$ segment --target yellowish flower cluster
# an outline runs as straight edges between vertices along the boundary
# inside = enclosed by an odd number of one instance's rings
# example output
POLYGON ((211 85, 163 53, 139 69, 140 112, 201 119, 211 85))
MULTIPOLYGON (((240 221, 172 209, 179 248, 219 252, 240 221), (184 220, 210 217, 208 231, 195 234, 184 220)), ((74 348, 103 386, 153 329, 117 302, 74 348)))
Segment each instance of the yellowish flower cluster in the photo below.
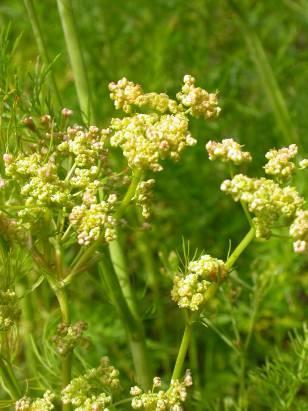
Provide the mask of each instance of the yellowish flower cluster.
POLYGON ((152 188, 155 183, 155 179, 148 179, 150 180, 143 181, 139 183, 136 190, 136 194, 135 196, 137 205, 141 206, 142 212, 142 216, 146 219, 150 217, 150 204, 152 196, 152 188))
POLYGON ((308 253, 308 210, 298 210, 297 214, 295 219, 290 227, 290 234, 294 240, 293 246, 295 252, 301 254, 308 253))
POLYGON ((131 107, 135 102, 137 98, 143 93, 140 85, 129 81, 124 77, 116 83, 113 82, 109 84, 110 96, 114 103, 116 109, 122 109, 126 113, 131 113, 131 107))
POLYGON ((224 162, 231 162, 236 165, 240 165, 243 163, 252 161, 251 153, 242 151, 242 146, 238 143, 232 139, 224 139, 221 143, 214 141, 209 141, 206 145, 206 149, 208 152, 210 161, 211 160, 221 159, 224 162))
POLYGON ((87 325, 84 321, 80 321, 72 325, 63 324, 63 323, 59 324, 57 328, 57 334, 53 338, 53 342, 55 345, 57 352, 62 356, 66 356, 70 352, 78 345, 83 344, 83 345, 88 344, 89 340, 88 338, 83 336, 84 331, 87 329, 87 325))
POLYGON ((235 201, 241 201, 247 204, 249 211, 255 215, 254 221, 256 228, 256 236, 267 238, 271 235, 271 229, 273 225, 279 218, 290 219, 294 218, 297 211, 302 208, 304 201, 297 191, 295 187, 289 186, 283 187, 271 180, 264 178, 250 178, 242 174, 238 174, 231 180, 226 180, 221 184, 221 189, 232 196, 235 201))
POLYGON ((110 390, 114 390, 119 388, 119 371, 111 365, 107 357, 103 357, 99 367, 88 370, 83 376, 80 376, 73 379, 68 386, 63 389, 61 395, 62 402, 65 404, 72 404, 75 408, 76 411, 89 411, 93 410, 102 411, 107 411, 107 407, 112 403, 112 397, 110 394, 110 390), (104 390, 107 392, 100 392, 104 390))
POLYGON ((290 177, 293 173, 295 169, 295 164, 291 160, 297 155, 298 149, 297 144, 293 144, 288 147, 284 147, 278 150, 272 149, 268 152, 267 152, 265 156, 269 161, 264 167, 266 174, 274 176, 285 179, 290 177))
POLYGON ((55 399, 55 395, 50 391, 46 391, 43 396, 43 398, 39 398, 33 400, 28 397, 24 397, 19 400, 15 403, 15 411, 49 411, 54 409, 53 400, 55 399))
POLYGON ((98 161, 104 159, 106 154, 105 141, 109 131, 108 129, 100 131, 97 127, 93 126, 86 130, 79 126, 68 127, 67 132, 64 134, 62 143, 58 145, 57 149, 61 152, 73 153, 76 166, 83 167, 89 167, 93 165, 97 165, 98 161))
POLYGON ((18 299, 14 290, 9 289, 5 290, 7 291, 0 290, 0 331, 6 331, 12 327, 18 319, 20 312, 18 306, 18 299))
POLYGON ((159 377, 155 377, 153 381, 153 386, 152 391, 144 392, 137 386, 132 387, 130 392, 133 397, 131 405, 133 409, 143 409, 147 411, 184 411, 183 404, 187 398, 187 387, 192 386, 192 378, 189 370, 188 369, 182 382, 178 381, 179 380, 172 381, 168 390, 160 390, 155 392, 156 388, 160 387, 161 382, 159 377))
POLYGON ((205 90, 199 87, 195 86, 196 79, 190 75, 185 75, 183 80, 184 84, 181 90, 177 95, 177 99, 182 103, 182 105, 189 108, 192 116, 199 118, 199 117, 203 117, 207 119, 218 117, 221 110, 218 104, 217 93, 209 93, 205 90))
POLYGON ((188 266, 187 273, 183 275, 178 273, 174 278, 173 288, 171 292, 172 298, 178 305, 181 308, 186 308, 192 311, 200 310, 205 301, 205 295, 212 282, 216 282, 225 277, 227 273, 227 270, 223 261, 212 257, 208 255, 203 255, 197 260, 191 261, 188 266))
POLYGON ((155 93, 151 92, 153 93, 148 93, 138 96, 134 104, 139 108, 145 107, 161 113, 165 113, 169 111, 171 113, 175 114, 178 112, 183 111, 179 104, 174 100, 170 99, 168 95, 164 93, 155 93))
POLYGON ((161 171, 162 167, 159 161, 168 157, 178 161, 181 153, 185 147, 194 145, 197 142, 192 137, 188 130, 188 118, 182 113, 171 115, 168 114, 160 116, 154 113, 152 114, 138 114, 134 116, 121 119, 113 119, 110 127, 113 132, 110 142, 112 146, 121 147, 130 167, 133 168, 149 168, 155 171, 161 171))
POLYGON ((109 89, 111 92, 110 96, 114 103, 116 109, 122 109, 126 113, 130 113, 132 110, 132 106, 138 107, 140 108, 145 107, 161 113, 165 113, 168 111, 174 114, 182 110, 178 103, 174 100, 170 99, 168 95, 164 93, 143 93, 141 86, 129 81, 125 78, 123 78, 116 83, 109 83, 109 89))
POLYGON ((117 199, 115 195, 111 194, 106 201, 102 201, 95 204, 96 198, 90 191, 86 191, 83 198, 84 202, 82 205, 76 206, 73 208, 69 216, 70 221, 76 228, 78 235, 78 243, 82 245, 88 245, 93 241, 97 240, 99 237, 103 236, 106 241, 109 242, 113 241, 116 237, 116 219, 113 217, 112 212, 114 208, 114 205, 117 199))
POLYGON ((14 179, 14 181, 19 183, 21 187, 20 194, 26 198, 26 206, 47 206, 56 204, 61 205, 65 205, 70 201, 69 191, 66 182, 60 180, 57 174, 57 169, 54 158, 50 157, 46 163, 45 156, 38 153, 27 156, 20 154, 15 158, 9 154, 5 154, 3 157, 5 165, 5 171, 6 175, 14 179))
POLYGON ((300 161, 299 164, 299 168, 302 169, 307 169, 308 167, 308 159, 304 159, 300 161))

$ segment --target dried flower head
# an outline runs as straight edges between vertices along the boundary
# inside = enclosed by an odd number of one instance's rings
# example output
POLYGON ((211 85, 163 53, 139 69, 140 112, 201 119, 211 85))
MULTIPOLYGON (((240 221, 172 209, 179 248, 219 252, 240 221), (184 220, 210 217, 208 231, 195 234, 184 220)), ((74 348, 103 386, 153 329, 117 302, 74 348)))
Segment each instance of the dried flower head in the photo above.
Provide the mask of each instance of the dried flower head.
POLYGON ((206 145, 206 149, 208 152, 210 161, 211 160, 221 159, 224 162, 231 162, 236 165, 240 165, 244 163, 252 161, 251 153, 242 151, 242 146, 238 143, 232 139, 224 139, 221 143, 214 141, 209 141, 206 145))
POLYGON ((57 328, 57 334, 53 336, 53 343, 55 344, 56 350, 61 356, 65 356, 72 351, 79 345, 88 345, 89 339, 83 335, 87 328, 87 324, 83 321, 79 321, 72 325, 68 325, 63 323, 59 324, 57 328))

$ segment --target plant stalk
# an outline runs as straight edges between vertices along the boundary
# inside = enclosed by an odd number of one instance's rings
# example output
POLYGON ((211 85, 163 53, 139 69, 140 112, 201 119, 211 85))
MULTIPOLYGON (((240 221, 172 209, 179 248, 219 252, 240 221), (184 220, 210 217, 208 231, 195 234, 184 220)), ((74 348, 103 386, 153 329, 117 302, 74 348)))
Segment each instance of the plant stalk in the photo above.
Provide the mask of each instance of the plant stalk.
POLYGON ((73 72, 76 89, 80 107, 84 121, 88 123, 94 120, 94 110, 90 96, 90 92, 87 74, 84 60, 81 49, 77 31, 76 23, 71 0, 57 0, 58 8, 64 34, 67 49, 71 65, 73 72))
MULTIPOLYGON (((172 377, 173 380, 180 378, 182 372, 183 366, 188 349, 191 335, 192 322, 187 320, 186 323, 184 332, 173 372, 172 377)), ((227 260, 225 265, 229 271, 243 252, 252 241, 255 237, 255 228, 251 227, 247 234, 244 237, 227 260)), ((216 283, 211 286, 208 291, 205 297, 205 301, 207 301, 214 296, 217 290, 218 290, 219 284, 216 283)))
MULTIPOLYGON (((59 304, 63 323, 70 324, 70 314, 67 295, 65 289, 60 289, 55 291, 59 304)), ((63 356, 61 376, 62 380, 62 389, 66 387, 70 383, 71 379, 72 361, 73 357, 73 353, 69 352, 64 358, 63 356)), ((70 404, 62 404, 62 411, 70 411, 71 407, 70 404)))
MULTIPOLYGON (((27 11, 28 15, 32 28, 39 52, 46 66, 50 66, 50 60, 47 49, 45 40, 42 31, 36 11, 32 0, 24 0, 25 7, 27 11)), ((50 71, 50 78, 52 87, 57 99, 58 104, 62 107, 61 98, 54 75, 52 69, 50 71)))
POLYGON ((183 366, 188 349, 191 337, 192 329, 192 324, 187 322, 185 326, 184 332, 176 361, 174 369, 172 376, 172 381, 178 380, 180 379, 182 372, 183 366))
POLYGON ((133 359, 136 375, 137 382, 146 390, 150 389, 151 385, 151 376, 150 363, 148 357, 144 332, 141 320, 135 314, 130 307, 122 289, 108 250, 106 250, 99 264, 99 273, 102 280, 107 286, 110 295, 121 319, 126 330, 133 359))

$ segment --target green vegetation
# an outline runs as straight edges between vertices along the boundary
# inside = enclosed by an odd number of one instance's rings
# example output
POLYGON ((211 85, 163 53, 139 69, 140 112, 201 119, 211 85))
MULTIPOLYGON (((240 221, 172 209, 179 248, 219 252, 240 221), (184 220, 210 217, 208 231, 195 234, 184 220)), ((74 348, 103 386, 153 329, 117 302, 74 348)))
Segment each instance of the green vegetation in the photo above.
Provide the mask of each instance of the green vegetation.
POLYGON ((3 0, 0 5, 0 390, 0 410, 123 410, 134 409, 184 411, 304 411, 308 410, 307 255, 307 158, 308 0, 257 1, 249 0, 154 0, 118 1, 94 0, 3 0))

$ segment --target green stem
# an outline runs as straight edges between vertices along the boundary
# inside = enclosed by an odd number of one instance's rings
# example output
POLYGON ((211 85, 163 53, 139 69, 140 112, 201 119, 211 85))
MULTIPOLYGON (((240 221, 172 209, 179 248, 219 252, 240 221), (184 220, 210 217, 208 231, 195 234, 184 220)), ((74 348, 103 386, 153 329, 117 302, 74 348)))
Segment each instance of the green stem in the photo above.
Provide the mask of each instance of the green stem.
MULTIPOLYGON (((186 324, 180 347, 176 361, 175 367, 173 372, 172 379, 179 379, 181 375, 184 362, 187 352, 191 335, 191 322, 187 321, 186 320, 186 324)), ((232 270, 231 269, 239 257, 255 237, 255 230, 252 226, 248 232, 238 245, 230 256, 225 264, 228 270, 232 270)), ((214 296, 217 290, 218 290, 219 284, 215 282, 209 289, 205 297, 205 301, 207 301, 214 296)))
MULTIPOLYGON (((44 37, 41 28, 37 14, 32 0, 24 0, 25 7, 27 11, 28 15, 32 28, 39 52, 46 66, 50 66, 50 61, 44 37)), ((57 99, 59 105, 62 106, 60 95, 54 75, 52 70, 50 70, 50 77, 51 83, 57 99)))
POLYGON ((229 271, 233 266, 242 253, 247 247, 255 237, 255 228, 253 227, 252 226, 248 232, 235 249, 232 253, 227 260, 226 265, 226 267, 229 271))
POLYGON ((107 250, 99 264, 99 271, 102 281, 106 284, 114 304, 122 321, 127 333, 136 373, 137 382, 147 391, 151 385, 151 373, 147 351, 144 332, 142 324, 139 319, 131 309, 126 300, 109 253, 107 250))
POLYGON ((131 183, 119 207, 115 215, 116 218, 119 219, 121 218, 127 207, 134 196, 136 192, 137 187, 142 177, 143 173, 141 169, 136 169, 133 171, 131 183))
POLYGON ((178 354, 172 376, 172 380, 177 380, 181 377, 183 365, 184 363, 188 348, 191 337, 192 329, 192 324, 187 322, 185 326, 185 328, 178 354))
MULTIPOLYGON (((67 295, 65 289, 60 289, 55 291, 59 304, 63 323, 70 324, 70 314, 67 295)), ((62 363, 62 369, 61 373, 62 383, 62 389, 66 387, 70 383, 71 379, 72 361, 74 353, 70 352, 63 358, 62 363)), ((64 411, 69 411, 71 408, 70 404, 63 404, 62 409, 64 411)))
POLYGON ((130 309, 136 318, 139 319, 139 315, 137 307, 136 298, 131 286, 131 284, 124 255, 119 239, 113 241, 109 244, 109 248, 111 259, 114 269, 119 281, 124 296, 130 309))
POLYGON ((86 69, 81 49, 76 26, 75 17, 73 12, 72 1, 70 0, 57 0, 58 8, 68 52, 73 73, 78 98, 84 121, 89 122, 94 120, 94 111, 90 96, 89 87, 86 69))

